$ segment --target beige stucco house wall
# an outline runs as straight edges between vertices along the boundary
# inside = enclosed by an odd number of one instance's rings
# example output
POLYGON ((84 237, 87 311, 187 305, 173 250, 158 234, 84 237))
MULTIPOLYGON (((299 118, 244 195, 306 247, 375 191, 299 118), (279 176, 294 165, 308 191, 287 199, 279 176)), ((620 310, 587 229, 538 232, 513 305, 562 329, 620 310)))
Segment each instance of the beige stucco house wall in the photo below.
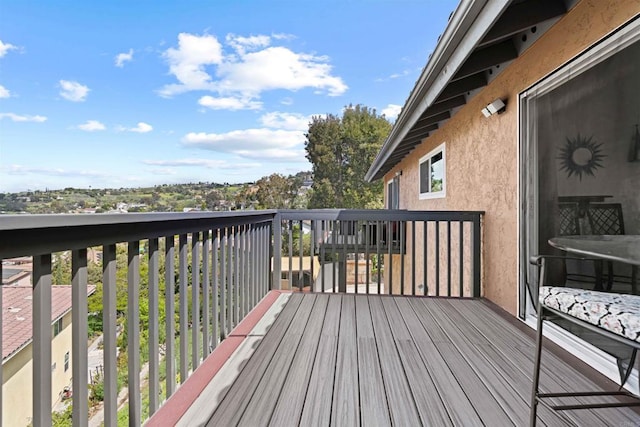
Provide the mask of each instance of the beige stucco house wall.
MULTIPOLYGON (((27 426, 31 421, 33 409, 31 396, 33 395, 32 372, 32 349, 34 344, 30 343, 2 363, 3 374, 3 397, 2 426, 27 426)), ((62 331, 53 338, 54 327, 52 325, 52 390, 51 403, 52 407, 59 401, 64 387, 70 385, 72 379, 71 358, 72 333, 71 310, 62 317, 62 331), (68 370, 65 370, 65 356, 68 352, 69 356, 68 370)))
MULTIPOLYGON (((483 222, 483 238, 482 291, 483 295, 516 316, 518 296, 518 160, 518 94, 567 62, 640 13, 640 0, 582 0, 512 63, 438 130, 426 139, 385 176, 384 183, 400 172, 400 208, 416 210, 478 210, 486 212, 483 222), (419 159, 442 143, 446 146, 446 198, 419 200, 419 159), (507 100, 505 113, 485 118, 481 113, 481 109, 496 98, 507 100)), ((400 268, 393 268, 394 276, 398 274, 400 268)), ((398 278, 394 277, 394 283, 399 283, 398 278)), ((394 257, 394 265, 400 261, 394 257)))

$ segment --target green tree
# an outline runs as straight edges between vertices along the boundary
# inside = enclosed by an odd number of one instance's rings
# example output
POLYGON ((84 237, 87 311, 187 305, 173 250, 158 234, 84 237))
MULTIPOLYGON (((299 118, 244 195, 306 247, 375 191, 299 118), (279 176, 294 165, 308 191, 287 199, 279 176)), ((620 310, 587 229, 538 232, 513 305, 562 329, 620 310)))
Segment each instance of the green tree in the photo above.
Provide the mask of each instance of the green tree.
POLYGON ((256 184, 258 188, 256 194, 256 198, 260 207, 264 209, 289 209, 293 207, 299 186, 298 180, 292 177, 288 177, 275 173, 269 176, 261 178, 256 184))
POLYGON ((382 208, 383 182, 366 183, 364 179, 365 174, 390 131, 391 125, 383 115, 378 115, 374 109, 359 105, 349 105, 344 111, 341 117, 329 114, 324 117, 318 116, 312 118, 306 138, 305 146, 308 160, 312 163, 314 179, 313 190, 309 202, 309 208, 382 208))

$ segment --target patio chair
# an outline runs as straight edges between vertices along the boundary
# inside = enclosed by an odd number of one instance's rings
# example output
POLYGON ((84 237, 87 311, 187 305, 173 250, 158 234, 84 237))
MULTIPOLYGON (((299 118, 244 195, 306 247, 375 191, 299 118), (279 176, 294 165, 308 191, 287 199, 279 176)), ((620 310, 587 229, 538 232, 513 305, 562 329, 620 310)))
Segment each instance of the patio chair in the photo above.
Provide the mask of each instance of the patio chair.
POLYGON ((539 274, 538 297, 532 301, 537 311, 537 329, 536 348, 531 399, 530 426, 535 427, 537 419, 537 405, 541 404, 555 411, 640 406, 640 397, 623 389, 632 371, 640 344, 640 296, 617 294, 571 288, 544 286, 545 274, 545 256, 536 256, 531 258, 531 263, 538 266, 539 274), (626 367, 618 360, 621 381, 620 388, 616 391, 587 391, 540 393, 539 389, 544 321, 550 317, 561 318, 579 326, 632 348, 631 356, 626 367), (550 404, 547 399, 552 398, 579 397, 591 397, 594 396, 618 396, 621 400, 592 403, 550 404))
POLYGON ((559 236, 572 235, 579 235, 580 233, 578 203, 559 203, 559 236))
MULTIPOLYGON (((599 203, 588 205, 587 213, 591 234, 596 235, 625 235, 625 230, 621 203, 599 203)), ((614 280, 613 261, 607 261, 607 281, 606 290, 611 291, 614 280)), ((633 294, 638 294, 637 289, 637 267, 632 267, 631 278, 631 289, 633 294)))

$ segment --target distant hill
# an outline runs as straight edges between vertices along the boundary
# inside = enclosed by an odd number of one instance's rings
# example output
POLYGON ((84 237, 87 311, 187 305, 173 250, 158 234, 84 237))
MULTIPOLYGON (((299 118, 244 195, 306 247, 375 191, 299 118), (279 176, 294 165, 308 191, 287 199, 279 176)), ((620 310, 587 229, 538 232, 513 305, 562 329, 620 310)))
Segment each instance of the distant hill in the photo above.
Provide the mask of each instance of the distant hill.
MULTIPOLYGON (((258 204, 256 197, 258 189, 255 182, 249 182, 238 184, 198 182, 182 184, 164 184, 151 187, 107 189, 89 189, 67 188, 60 190, 30 191, 15 193, 0 193, 0 213, 8 214, 17 213, 43 214, 50 213, 87 213, 132 212, 181 212, 193 210, 230 210, 255 208, 258 204)), ((300 187, 307 188, 312 180, 310 172, 301 172, 285 178, 300 187)))

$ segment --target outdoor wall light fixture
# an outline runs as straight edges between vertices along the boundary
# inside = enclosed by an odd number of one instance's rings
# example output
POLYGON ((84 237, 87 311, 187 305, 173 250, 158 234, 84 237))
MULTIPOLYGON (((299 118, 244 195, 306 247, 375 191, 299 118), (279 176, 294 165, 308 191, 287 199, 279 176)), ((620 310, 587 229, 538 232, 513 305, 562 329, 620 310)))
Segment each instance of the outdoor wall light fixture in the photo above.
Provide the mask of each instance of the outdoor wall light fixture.
POLYGON ((484 116, 488 118, 489 117, 497 113, 498 114, 502 113, 505 109, 505 102, 498 98, 489 104, 481 110, 484 116))

